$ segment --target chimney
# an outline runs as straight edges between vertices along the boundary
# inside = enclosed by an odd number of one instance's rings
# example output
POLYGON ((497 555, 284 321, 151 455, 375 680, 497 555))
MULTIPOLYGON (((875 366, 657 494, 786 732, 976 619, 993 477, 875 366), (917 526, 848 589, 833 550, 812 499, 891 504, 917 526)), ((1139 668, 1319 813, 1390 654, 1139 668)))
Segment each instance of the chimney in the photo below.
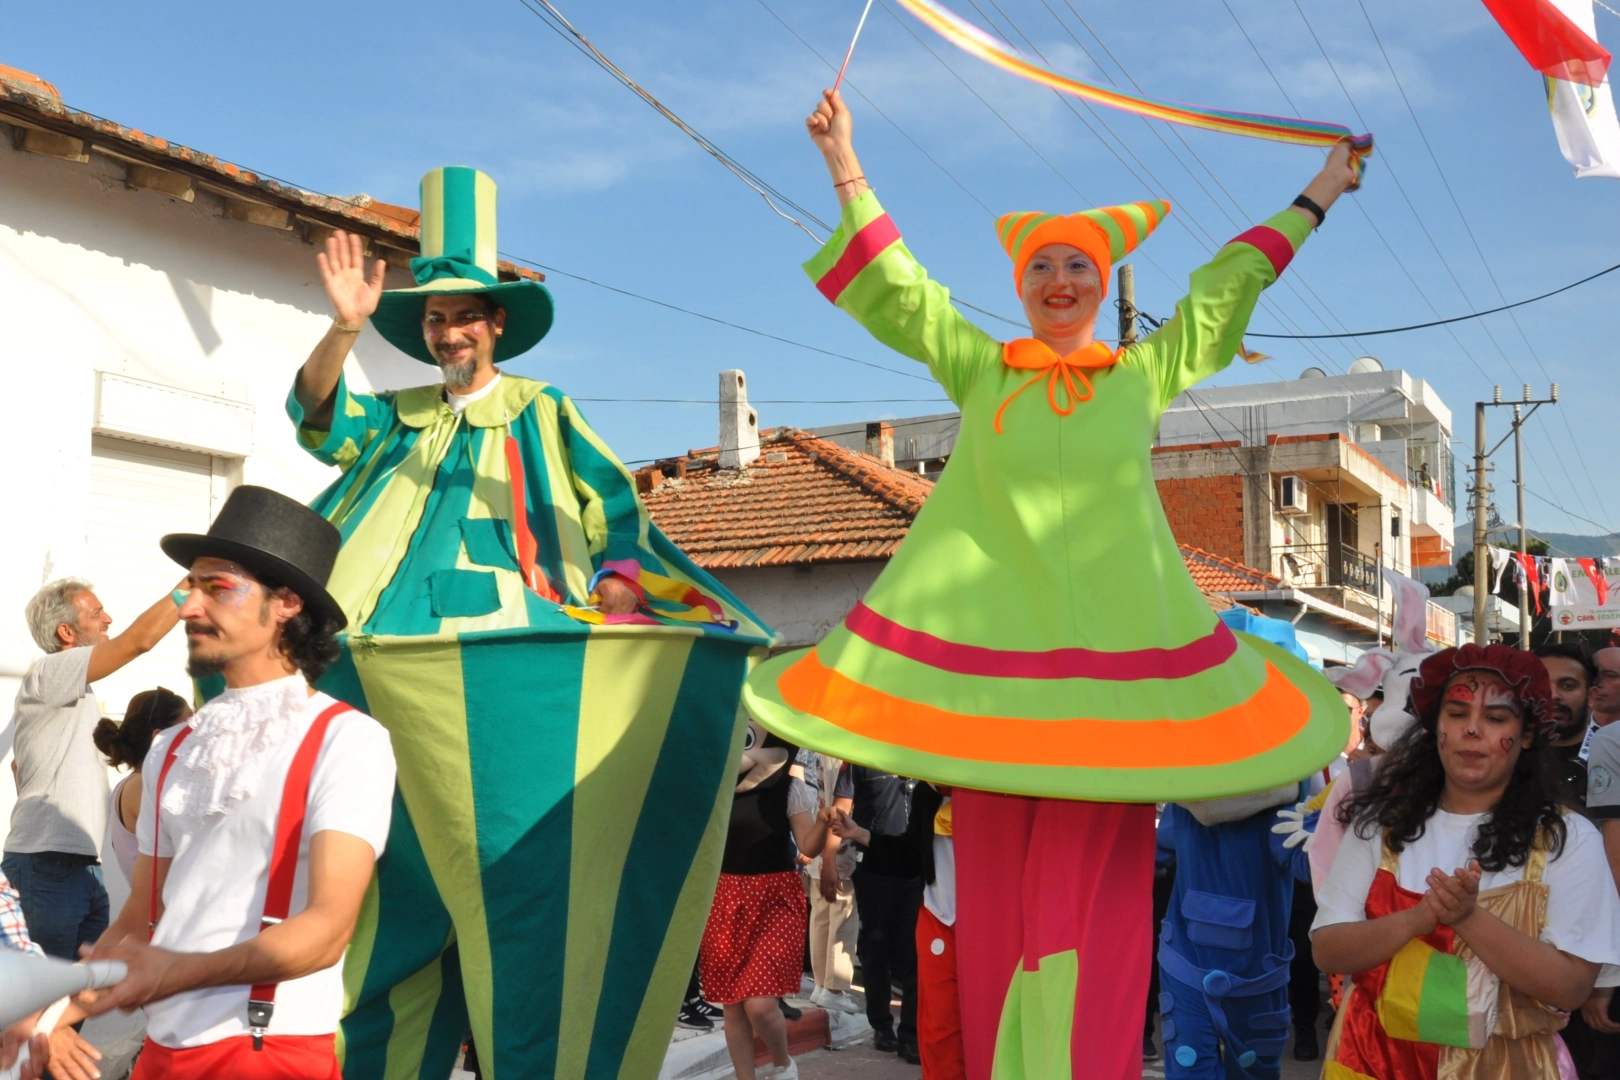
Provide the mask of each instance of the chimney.
POLYGON ((757 413, 748 405, 744 372, 736 368, 719 373, 720 404, 719 467, 724 468, 742 468, 760 457, 757 413))
POLYGON ((865 452, 869 455, 880 459, 885 465, 893 467, 895 463, 893 425, 888 422, 870 422, 866 426, 866 443, 865 452))

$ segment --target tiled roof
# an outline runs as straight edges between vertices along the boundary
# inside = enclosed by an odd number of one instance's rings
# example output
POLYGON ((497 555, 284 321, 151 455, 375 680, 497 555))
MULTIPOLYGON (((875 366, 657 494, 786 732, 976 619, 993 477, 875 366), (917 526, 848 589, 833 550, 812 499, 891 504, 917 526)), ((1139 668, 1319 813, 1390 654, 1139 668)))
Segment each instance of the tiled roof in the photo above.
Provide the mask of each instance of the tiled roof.
POLYGON ((761 433, 761 457, 743 469, 720 469, 717 449, 702 450, 638 471, 638 482, 652 518, 663 531, 700 566, 710 569, 884 560, 893 554, 933 486, 920 476, 885 465, 879 460, 789 427, 761 433))
MULTIPOLYGON (((94 150, 124 161, 180 174, 205 185, 222 196, 282 210, 295 219, 326 228, 342 228, 383 244, 397 256, 389 261, 404 265, 398 254, 413 255, 419 251, 418 211, 374 200, 370 196, 337 197, 312 192, 248 171, 210 155, 66 106, 55 86, 35 75, 0 64, 0 121, 78 141, 80 154, 94 150)), ((502 279, 545 280, 539 272, 504 261, 499 264, 502 279)))
POLYGON ((1180 545, 1180 552, 1196 584, 1206 593, 1226 594, 1270 590, 1282 587, 1281 578, 1189 545, 1180 545))

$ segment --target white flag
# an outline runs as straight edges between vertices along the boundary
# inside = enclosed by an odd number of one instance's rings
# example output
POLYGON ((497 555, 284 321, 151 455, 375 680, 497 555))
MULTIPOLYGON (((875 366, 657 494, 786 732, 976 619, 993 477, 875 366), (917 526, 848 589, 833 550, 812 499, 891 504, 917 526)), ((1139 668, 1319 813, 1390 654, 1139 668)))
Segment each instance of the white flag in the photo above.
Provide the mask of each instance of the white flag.
MULTIPOLYGON (((1589 598, 1579 594, 1578 585, 1590 585, 1585 572, 1575 561, 1552 557, 1549 561, 1549 599, 1552 606, 1565 607, 1592 602, 1589 598)), ((1587 592, 1593 591, 1588 587, 1587 592)))
MULTIPOLYGON (((1562 154, 1573 167, 1577 178, 1594 176, 1620 178, 1620 123, 1617 119, 1607 76, 1599 87, 1548 78, 1544 78, 1553 123, 1562 154)), ((1597 39, 1592 0, 1552 0, 1553 4, 1591 38, 1597 39)))

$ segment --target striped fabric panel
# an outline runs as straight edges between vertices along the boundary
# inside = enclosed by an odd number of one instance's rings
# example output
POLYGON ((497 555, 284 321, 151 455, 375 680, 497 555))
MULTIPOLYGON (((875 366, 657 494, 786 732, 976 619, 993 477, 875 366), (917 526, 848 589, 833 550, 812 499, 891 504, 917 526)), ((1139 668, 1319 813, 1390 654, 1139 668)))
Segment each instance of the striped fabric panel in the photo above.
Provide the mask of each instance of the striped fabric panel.
POLYGON ((379 876, 378 897, 356 939, 370 944, 351 955, 350 984, 361 987, 344 1027, 350 1080, 418 1075, 410 1062, 438 1054, 463 998, 488 1077, 542 1075, 581 1080, 652 1080, 659 1071, 718 872, 738 729, 736 698, 747 665, 748 641, 638 627, 581 634, 571 644, 552 635, 472 635, 458 642, 381 639, 357 657, 370 704, 396 738, 402 803, 379 876), (454 988, 444 966, 446 927, 452 922, 467 981, 454 988))
POLYGON ((1414 939, 1402 947, 1391 959, 1377 1003, 1377 1013, 1386 1033, 1395 1038, 1442 1045, 1468 1047, 1470 1039, 1468 981, 1465 963, 1461 958, 1440 952, 1421 940, 1414 939))

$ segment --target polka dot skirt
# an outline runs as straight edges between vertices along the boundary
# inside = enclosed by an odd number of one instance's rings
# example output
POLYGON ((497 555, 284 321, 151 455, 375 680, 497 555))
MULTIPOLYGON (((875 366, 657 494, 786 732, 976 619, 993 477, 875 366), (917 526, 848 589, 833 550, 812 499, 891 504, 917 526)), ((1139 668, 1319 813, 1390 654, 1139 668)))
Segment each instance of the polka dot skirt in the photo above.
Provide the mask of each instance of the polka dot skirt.
POLYGON ((746 875, 721 874, 702 940, 699 963, 702 992, 708 1000, 723 1004, 735 1003, 750 997, 786 996, 798 992, 807 930, 806 893, 797 870, 768 874, 746 875))

